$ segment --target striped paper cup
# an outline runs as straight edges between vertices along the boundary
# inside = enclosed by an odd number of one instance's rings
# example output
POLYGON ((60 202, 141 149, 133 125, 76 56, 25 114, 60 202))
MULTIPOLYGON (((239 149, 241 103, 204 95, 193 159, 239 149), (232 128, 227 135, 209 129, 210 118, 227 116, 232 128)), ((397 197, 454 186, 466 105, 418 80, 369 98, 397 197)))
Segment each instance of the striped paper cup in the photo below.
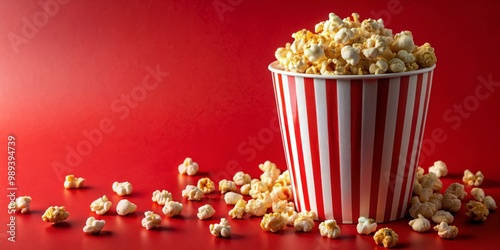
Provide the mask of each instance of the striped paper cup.
POLYGON ((356 223, 360 216, 373 218, 378 222, 387 222, 405 217, 411 196, 415 171, 418 161, 428 106, 434 67, 407 72, 377 75, 347 76, 325 76, 286 72, 276 61, 268 66, 272 74, 275 94, 287 165, 291 178, 297 211, 316 211, 320 220, 335 218, 340 224, 356 223))

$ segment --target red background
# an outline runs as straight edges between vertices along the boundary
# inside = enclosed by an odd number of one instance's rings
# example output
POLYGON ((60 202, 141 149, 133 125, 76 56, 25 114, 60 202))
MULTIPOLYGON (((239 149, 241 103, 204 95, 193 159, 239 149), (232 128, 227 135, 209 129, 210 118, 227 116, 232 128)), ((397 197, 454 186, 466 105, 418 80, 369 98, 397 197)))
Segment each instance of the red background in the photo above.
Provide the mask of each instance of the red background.
MULTIPOLYGON (((5 152, 8 134, 16 137, 16 195, 29 195, 33 198, 31 214, 16 214, 16 244, 7 241, 8 197, 0 198, 0 244, 2 249, 26 249, 31 243, 47 247, 66 246, 100 249, 107 246, 150 247, 177 244, 184 247, 269 248, 300 247, 322 249, 345 247, 374 248, 372 237, 356 235, 354 226, 342 224, 342 239, 331 240, 320 237, 317 228, 310 234, 295 233, 289 228, 282 234, 266 233, 259 228, 259 217, 232 222, 233 238, 219 239, 210 235, 208 225, 226 216, 229 207, 220 201, 220 195, 213 194, 203 202, 186 202, 179 194, 185 185, 195 183, 200 176, 209 176, 216 180, 230 177, 238 170, 243 170, 255 177, 259 176, 258 164, 270 159, 285 170, 285 163, 280 134, 276 126, 276 110, 271 78, 266 66, 274 59, 274 49, 291 41, 291 33, 303 28, 314 29, 314 24, 327 19, 330 11, 343 18, 357 11, 362 19, 382 17, 393 31, 412 30, 417 44, 428 42, 435 48, 438 58, 427 121, 424 146, 420 164, 426 168, 439 159, 447 162, 451 175, 444 180, 446 185, 461 178, 464 169, 481 170, 487 178, 482 188, 500 202, 498 142, 500 138, 499 91, 498 54, 495 49, 500 40, 496 32, 500 23, 496 13, 500 5, 492 1, 477 2, 392 0, 388 1, 262 1, 236 0, 184 1, 42 1, 55 3, 46 12, 36 0, 0 2, 0 141, 5 152), (81 231, 87 217, 92 215, 88 206, 95 199, 105 194, 116 204, 119 198, 110 191, 112 182, 126 180, 134 184, 134 194, 128 198, 140 207, 134 216, 120 217, 113 214, 101 216, 107 223, 101 236, 87 236, 81 231), (161 231, 147 231, 139 225, 143 212, 151 209, 159 213, 162 207, 152 204, 150 194, 157 189, 167 189, 186 206, 181 219, 164 219, 161 231), (65 205, 71 214, 68 222, 59 227, 50 226, 39 218, 50 205, 65 205), (177 167, 188 155, 200 164, 201 174, 195 177, 178 176, 177 167), (79 190, 63 190, 62 177, 70 173, 86 178, 87 189, 79 190), (217 211, 213 220, 199 221, 195 216, 196 208, 206 203, 212 204, 217 211), (148 67, 161 72, 157 85, 150 77, 145 87, 142 82, 149 74, 148 67), (481 79, 491 82, 488 90, 481 79), (72 150, 81 150, 76 159, 72 150), (95 139, 89 142, 88 133, 95 139)), ((467 223, 463 211, 456 215, 460 236, 452 241, 442 240, 433 232, 421 234, 412 231, 405 220, 385 224, 398 231, 402 248, 490 246, 500 219, 494 212, 483 225, 467 223)), ((2 168, 1 187, 7 195, 7 151, 0 156, 2 168)))

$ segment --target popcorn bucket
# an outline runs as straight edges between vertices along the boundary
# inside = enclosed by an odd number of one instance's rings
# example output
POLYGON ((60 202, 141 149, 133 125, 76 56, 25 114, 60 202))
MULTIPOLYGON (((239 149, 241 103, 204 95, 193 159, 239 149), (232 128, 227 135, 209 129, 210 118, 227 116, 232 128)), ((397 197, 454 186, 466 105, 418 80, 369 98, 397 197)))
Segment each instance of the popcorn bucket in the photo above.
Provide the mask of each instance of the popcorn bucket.
POLYGON ((407 72, 376 75, 345 75, 333 76, 311 75, 284 71, 277 61, 268 65, 272 74, 276 101, 286 160, 293 188, 296 207, 298 211, 316 211, 320 220, 335 219, 340 223, 356 223, 360 216, 372 218, 380 223, 396 220, 406 216, 419 156, 428 106, 434 67, 407 72))

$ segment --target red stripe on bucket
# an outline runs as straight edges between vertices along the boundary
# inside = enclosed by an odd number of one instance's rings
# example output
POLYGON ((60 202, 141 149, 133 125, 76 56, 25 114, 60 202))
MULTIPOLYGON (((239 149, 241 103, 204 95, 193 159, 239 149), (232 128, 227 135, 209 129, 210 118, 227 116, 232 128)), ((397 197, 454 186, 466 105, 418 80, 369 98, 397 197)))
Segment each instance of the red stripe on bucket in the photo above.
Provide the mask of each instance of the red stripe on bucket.
POLYGON ((351 185, 352 195, 352 216, 353 222, 359 218, 360 214, 360 195, 361 163, 361 150, 362 114, 363 80, 352 80, 351 83, 351 152, 351 175, 352 181, 351 185))

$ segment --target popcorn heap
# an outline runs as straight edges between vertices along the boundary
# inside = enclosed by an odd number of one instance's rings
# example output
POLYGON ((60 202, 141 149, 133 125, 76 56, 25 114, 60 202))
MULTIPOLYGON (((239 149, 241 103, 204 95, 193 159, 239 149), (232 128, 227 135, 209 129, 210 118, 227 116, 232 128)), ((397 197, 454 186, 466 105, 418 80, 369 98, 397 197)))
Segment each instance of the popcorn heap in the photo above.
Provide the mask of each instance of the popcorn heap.
POLYGON ((382 19, 375 20, 371 19, 359 20, 359 14, 355 13, 350 17, 342 19, 333 13, 329 13, 329 19, 316 24, 314 33, 305 29, 298 31, 292 35, 295 41, 277 49, 275 55, 278 61, 287 71, 310 74, 333 75, 355 75, 393 73, 409 71, 433 66, 436 62, 436 57, 433 49, 428 42, 420 46, 415 45, 412 33, 408 31, 403 31, 394 35, 391 29, 386 29, 382 19))

